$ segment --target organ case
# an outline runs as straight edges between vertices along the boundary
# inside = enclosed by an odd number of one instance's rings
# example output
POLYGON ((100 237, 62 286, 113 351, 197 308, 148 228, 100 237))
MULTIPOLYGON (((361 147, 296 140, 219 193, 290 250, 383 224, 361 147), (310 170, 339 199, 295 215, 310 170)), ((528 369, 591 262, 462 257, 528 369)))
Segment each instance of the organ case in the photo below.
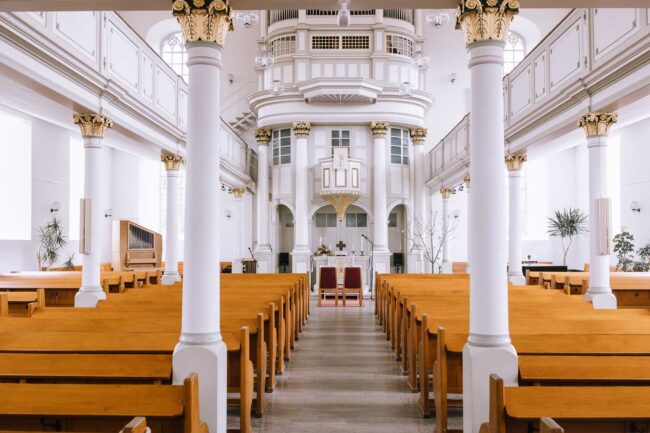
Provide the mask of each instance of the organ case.
POLYGON ((112 260, 112 265, 114 270, 126 270, 159 268, 162 266, 162 235, 133 222, 128 220, 120 220, 118 221, 113 221, 112 260))

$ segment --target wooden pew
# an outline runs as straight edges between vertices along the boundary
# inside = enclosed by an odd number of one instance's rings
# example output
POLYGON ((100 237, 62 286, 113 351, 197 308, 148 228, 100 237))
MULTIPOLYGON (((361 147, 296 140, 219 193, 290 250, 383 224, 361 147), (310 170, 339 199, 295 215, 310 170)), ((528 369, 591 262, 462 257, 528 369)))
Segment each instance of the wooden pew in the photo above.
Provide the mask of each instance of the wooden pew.
POLYGON ((71 384, 0 384, 0 429, 6 430, 41 429, 44 416, 54 424, 65 426, 68 431, 87 429, 91 431, 115 431, 129 419, 135 416, 146 416, 152 426, 156 426, 155 430, 169 429, 186 433, 208 433, 207 425, 200 420, 198 395, 198 377, 194 374, 186 378, 183 385, 153 385, 71 384))
POLYGON ((44 289, 36 289, 35 291, 25 292, 10 292, 0 293, 0 317, 5 317, 10 315, 31 317, 31 316, 37 307, 43 307, 45 304, 45 294, 44 289))
MULTIPOLYGON (((582 387, 565 386, 559 387, 505 387, 502 378, 493 374, 490 378, 490 397, 489 420, 487 427, 482 426, 481 433, 505 433, 528 432, 534 429, 541 430, 537 422, 542 418, 551 418, 560 422, 567 433, 590 433, 624 431, 647 431, 650 426, 650 387, 636 387, 620 386, 600 387, 596 386, 582 387)), ((558 431, 559 426, 547 422, 546 430, 558 431)))

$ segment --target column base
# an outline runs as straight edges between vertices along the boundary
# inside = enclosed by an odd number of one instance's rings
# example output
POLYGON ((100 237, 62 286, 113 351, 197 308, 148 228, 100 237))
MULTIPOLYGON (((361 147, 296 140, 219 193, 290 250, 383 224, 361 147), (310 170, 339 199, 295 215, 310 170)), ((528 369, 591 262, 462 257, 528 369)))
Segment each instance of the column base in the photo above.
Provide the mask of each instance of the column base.
POLYGON ((589 291, 584 295, 584 299, 592 303, 594 309, 617 309, 617 299, 613 293, 604 293, 600 292, 594 293, 589 291))
POLYGON ((275 273, 275 266, 273 258, 273 254, 269 245, 259 245, 255 248, 254 253, 255 257, 258 262, 257 265, 257 273, 275 273))
MULTIPOLYGON (((373 272, 376 273, 386 274, 391 273, 390 261, 391 253, 387 251, 373 251, 373 272)), ((370 277, 374 279, 374 274, 370 277)))
POLYGON ((452 274, 453 272, 453 263, 450 261, 443 261, 441 265, 441 273, 444 274, 452 274))
POLYGON ((86 286, 79 289, 75 296, 75 302, 74 304, 76 308, 95 308, 98 302, 106 299, 106 294, 100 286, 86 286))
POLYGON ((291 267, 293 273, 304 273, 309 271, 311 263, 311 252, 308 248, 301 249, 294 249, 291 253, 292 258, 291 267))
POLYGON ((177 282, 181 281, 181 278, 178 272, 170 271, 172 272, 165 271, 163 277, 162 275, 161 284, 164 285, 172 285, 176 283, 177 282))
POLYGON ((510 344, 495 347, 479 346, 468 343, 463 350, 463 433, 478 433, 481 424, 489 420, 489 376, 494 373, 503 378, 505 386, 516 386, 518 382, 518 358, 515 348, 510 344))
POLYGON ((182 384, 186 377, 193 373, 198 374, 199 382, 199 399, 201 419, 209 424, 209 432, 226 433, 227 429, 227 348, 220 336, 218 341, 200 343, 200 342, 181 341, 176 346, 173 355, 173 384, 182 384))
POLYGON ((425 273, 425 264, 423 252, 420 250, 414 250, 408 253, 408 261, 407 272, 413 274, 420 274, 425 273))
POLYGON ((526 280, 524 276, 520 274, 518 275, 510 275, 509 274, 508 279, 510 283, 511 284, 515 286, 525 286, 526 284, 526 280))

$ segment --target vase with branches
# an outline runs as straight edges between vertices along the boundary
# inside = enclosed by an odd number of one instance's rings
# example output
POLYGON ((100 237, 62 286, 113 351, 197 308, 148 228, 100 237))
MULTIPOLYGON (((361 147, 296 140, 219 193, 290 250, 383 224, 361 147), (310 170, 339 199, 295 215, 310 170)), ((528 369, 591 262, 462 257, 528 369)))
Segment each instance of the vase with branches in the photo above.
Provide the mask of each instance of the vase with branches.
POLYGON ((44 225, 38 228, 38 239, 39 241, 36 253, 39 269, 44 270, 50 269, 59 258, 59 252, 67 243, 63 234, 63 227, 60 219, 53 215, 52 218, 44 225))
POLYGON ((436 270, 436 265, 441 259, 442 249, 446 240, 451 238, 458 225, 458 219, 455 217, 450 217, 447 225, 443 224, 443 219, 439 216, 437 212, 434 212, 430 222, 424 222, 417 218, 414 219, 413 228, 408 231, 408 235, 415 249, 420 249, 423 253, 424 259, 430 266, 432 270, 436 270))
POLYGON ((579 236, 587 232, 587 216, 582 213, 579 209, 569 208, 570 209, 556 210, 554 217, 548 218, 548 235, 555 237, 560 237, 563 251, 563 265, 566 266, 568 253, 572 245, 574 238, 579 236))

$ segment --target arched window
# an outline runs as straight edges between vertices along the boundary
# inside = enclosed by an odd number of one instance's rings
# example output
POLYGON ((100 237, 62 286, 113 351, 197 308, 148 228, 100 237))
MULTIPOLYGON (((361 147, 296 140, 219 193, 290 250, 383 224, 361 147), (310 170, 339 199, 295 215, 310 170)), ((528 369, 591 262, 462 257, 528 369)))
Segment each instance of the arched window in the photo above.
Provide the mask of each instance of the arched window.
POLYGON ((180 76, 188 83, 188 69, 186 63, 187 59, 187 55, 181 32, 170 35, 165 39, 164 39, 161 46, 161 55, 164 61, 180 76))
POLYGON ((504 55, 504 73, 507 74, 511 72, 524 58, 526 53, 525 50, 525 41, 521 36, 513 32, 509 32, 505 42, 504 55))

